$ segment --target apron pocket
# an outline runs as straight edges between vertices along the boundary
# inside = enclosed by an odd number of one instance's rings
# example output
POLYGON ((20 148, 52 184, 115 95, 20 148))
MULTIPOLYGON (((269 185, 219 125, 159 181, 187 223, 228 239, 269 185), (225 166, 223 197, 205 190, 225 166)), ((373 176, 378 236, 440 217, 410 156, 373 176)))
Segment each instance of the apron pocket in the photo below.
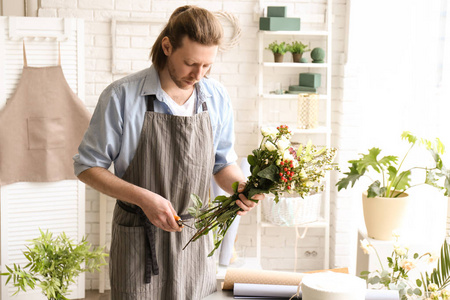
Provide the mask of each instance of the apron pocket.
POLYGON ((157 276, 152 276, 152 282, 151 286, 144 284, 145 264, 145 232, 143 226, 133 227, 123 226, 113 222, 112 231, 112 238, 110 254, 110 265, 115 267, 110 269, 111 288, 118 292, 129 294, 135 294, 146 293, 149 289, 156 288, 158 280, 157 276))
POLYGON ((65 140, 63 120, 62 118, 52 118, 32 117, 27 118, 28 144, 28 149, 33 150, 53 149, 65 147, 65 140))

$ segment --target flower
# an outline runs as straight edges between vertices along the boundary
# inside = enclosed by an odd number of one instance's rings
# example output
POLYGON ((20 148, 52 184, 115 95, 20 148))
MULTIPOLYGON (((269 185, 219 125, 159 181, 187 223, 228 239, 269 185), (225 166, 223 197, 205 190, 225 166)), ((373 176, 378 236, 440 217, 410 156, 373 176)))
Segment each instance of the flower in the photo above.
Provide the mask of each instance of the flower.
POLYGON ((268 141, 264 144, 264 146, 265 148, 263 149, 267 149, 269 151, 274 151, 278 149, 276 147, 272 142, 268 141))
POLYGON ((407 253, 407 249, 403 247, 397 246, 398 247, 394 247, 394 250, 397 255, 402 257, 406 255, 407 253))
POLYGON ((380 264, 381 270, 376 270, 371 272, 367 271, 361 272, 361 277, 365 279, 369 285, 375 285, 375 288, 380 288, 380 285, 391 290, 398 290, 399 294, 401 300, 411 299, 450 300, 450 293, 445 289, 450 283, 450 263, 448 253, 450 253, 450 247, 445 240, 442 246, 439 261, 431 274, 419 272, 421 278, 409 279, 409 272, 417 266, 422 261, 436 261, 436 257, 429 252, 419 256, 418 252, 413 254, 413 259, 409 259, 409 247, 402 246, 398 243, 399 235, 394 234, 395 240, 392 253, 387 258, 388 268, 384 268, 377 251, 374 246, 366 240, 361 240, 361 246, 366 254, 375 252, 380 264))
POLYGON ((402 268, 407 271, 409 271, 415 268, 416 267, 416 263, 415 265, 414 261, 406 259, 402 259, 404 260, 401 260, 399 264, 401 268, 402 268))
POLYGON ((364 253, 366 254, 370 254, 373 253, 373 249, 371 244, 366 240, 368 239, 363 239, 365 240, 360 240, 361 248, 362 248, 364 253))
POLYGON ((432 292, 436 291, 438 290, 438 286, 434 283, 432 283, 428 286, 428 290, 432 292))
POLYGON ((277 135, 278 131, 275 127, 262 127, 261 129, 261 133, 263 136, 264 137, 269 137, 273 139, 275 139, 276 135, 277 135))
POLYGON ((234 194, 229 196, 217 196, 213 202, 215 206, 205 208, 201 199, 192 193, 191 198, 195 205, 187 210, 195 219, 196 233, 184 247, 206 234, 211 230, 217 228, 214 243, 214 248, 209 255, 210 257, 219 246, 227 230, 235 218, 240 207, 235 204, 241 193, 251 200, 256 202, 252 197, 257 194, 270 193, 275 194, 274 201, 278 203, 281 192, 295 193, 302 197, 324 190, 324 179, 327 171, 339 169, 333 161, 337 151, 333 148, 318 148, 310 142, 304 146, 300 145, 298 149, 293 148, 290 141, 292 134, 287 125, 280 125, 275 129, 271 127, 265 127, 261 129, 262 139, 259 147, 253 150, 247 159, 250 165, 250 175, 242 193, 237 191, 238 183, 233 184, 234 194))
MULTIPOLYGON (((290 143, 288 139, 284 138, 280 138, 277 142, 277 144, 278 150, 283 151, 289 148, 290 147, 290 143)), ((292 162, 294 160, 293 156, 292 158, 292 162)))

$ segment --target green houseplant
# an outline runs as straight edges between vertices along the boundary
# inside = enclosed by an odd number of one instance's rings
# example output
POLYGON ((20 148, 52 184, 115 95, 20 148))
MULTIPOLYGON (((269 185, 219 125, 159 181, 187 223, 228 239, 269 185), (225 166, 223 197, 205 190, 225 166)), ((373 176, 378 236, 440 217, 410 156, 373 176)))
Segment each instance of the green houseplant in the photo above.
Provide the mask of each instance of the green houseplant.
POLYGON ((270 43, 266 49, 271 50, 274 55, 274 58, 275 62, 283 62, 284 55, 287 51, 288 52, 286 43, 285 42, 281 42, 279 45, 276 40, 275 42, 270 43))
POLYGON ((299 41, 295 41, 287 45, 287 51, 292 53, 294 62, 300 62, 303 53, 306 52, 310 51, 310 49, 308 49, 308 46, 299 41))
POLYGON ((33 289, 37 286, 41 288, 44 295, 49 299, 54 300, 69 299, 65 297, 70 291, 68 288, 71 283, 75 283, 75 278, 85 271, 92 272, 99 269, 100 266, 106 265, 104 249, 99 247, 90 251, 91 246, 84 237, 78 245, 67 237, 64 232, 54 239, 52 233, 40 231, 41 236, 31 241, 31 245, 26 247, 28 250, 23 252, 26 258, 29 262, 24 268, 14 263, 13 267, 6 266, 7 272, 0 274, 8 277, 6 284, 12 279, 14 286, 18 288, 14 295, 21 290, 26 291, 27 286, 33 289))
POLYGON ((355 183, 363 177, 369 177, 373 173, 379 176, 376 180, 371 179, 371 183, 363 194, 363 203, 364 219, 366 224, 368 236, 372 238, 383 240, 388 240, 392 239, 392 231, 400 228, 402 224, 405 211, 409 201, 408 195, 406 191, 413 187, 423 184, 427 184, 444 191, 445 195, 448 196, 450 188, 450 174, 444 165, 441 156, 444 152, 444 146, 438 138, 434 141, 419 138, 413 135, 406 131, 401 134, 402 139, 406 141, 411 145, 401 160, 396 156, 390 155, 379 158, 378 156, 381 152, 381 149, 375 147, 370 149, 357 160, 350 160, 349 172, 343 174, 347 175, 337 181, 338 191, 345 188, 353 187, 355 183), (416 146, 421 146, 428 150, 433 160, 432 166, 425 166, 419 165, 406 170, 401 169, 409 153, 416 146), (414 184, 410 181, 412 172, 421 172, 423 180, 414 184))

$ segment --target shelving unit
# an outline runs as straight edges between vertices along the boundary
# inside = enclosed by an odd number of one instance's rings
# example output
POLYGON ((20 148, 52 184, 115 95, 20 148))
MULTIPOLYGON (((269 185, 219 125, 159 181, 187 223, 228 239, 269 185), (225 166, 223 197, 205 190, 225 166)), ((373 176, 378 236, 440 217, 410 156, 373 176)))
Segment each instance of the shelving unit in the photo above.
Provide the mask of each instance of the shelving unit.
MULTIPOLYGON (((321 140, 321 145, 331 147, 331 105, 332 33, 332 0, 326 0, 326 19, 323 30, 285 31, 259 31, 258 80, 258 104, 259 116, 258 120, 259 129, 263 126, 275 126, 281 124, 287 124, 293 133, 293 141, 303 138, 307 140, 314 138, 321 140), (320 106, 319 119, 319 127, 312 129, 297 129, 297 110, 294 110, 298 100, 298 94, 276 94, 270 93, 271 87, 268 78, 280 80, 294 74, 297 81, 299 72, 313 72, 322 74, 322 87, 318 90, 320 106), (284 41, 289 42, 297 39, 308 44, 311 50, 316 47, 321 47, 326 51, 325 63, 296 63, 289 61, 290 52, 285 55, 285 62, 279 63, 273 62, 273 54, 266 49, 267 45, 277 39, 279 42, 284 41), (283 114, 282 123, 277 123, 264 115, 268 111, 273 114, 283 114), (288 109, 279 109, 286 106, 288 109)), ((324 241, 323 246, 324 255, 323 268, 329 269, 330 229, 330 178, 327 174, 325 190, 322 197, 322 216, 318 221, 297 227, 306 228, 322 228, 324 241)), ((263 219, 260 204, 257 208, 257 260, 261 263, 261 252, 262 232, 263 228, 279 226, 261 220, 263 219)), ((296 230, 292 227, 294 236, 296 230)), ((290 81, 288 85, 295 84, 290 81)), ((309 55, 309 51, 303 54, 309 55)), ((259 5, 263 5, 262 0, 259 5)))

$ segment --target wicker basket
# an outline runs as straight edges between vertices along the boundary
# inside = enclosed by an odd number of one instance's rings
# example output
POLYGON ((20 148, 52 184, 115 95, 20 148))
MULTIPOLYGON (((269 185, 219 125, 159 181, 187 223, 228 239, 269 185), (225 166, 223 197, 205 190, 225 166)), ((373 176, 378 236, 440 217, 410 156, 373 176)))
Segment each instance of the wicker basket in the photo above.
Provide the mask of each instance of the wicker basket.
POLYGON ((298 96, 298 128, 303 129, 312 129, 318 127, 319 102, 319 95, 312 93, 300 93, 298 96))
POLYGON ((275 203, 274 199, 274 195, 268 195, 262 202, 262 213, 266 221, 279 226, 297 226, 317 221, 320 219, 320 215, 322 198, 322 194, 317 194, 303 198, 294 196, 290 197, 280 197, 279 203, 275 203))

